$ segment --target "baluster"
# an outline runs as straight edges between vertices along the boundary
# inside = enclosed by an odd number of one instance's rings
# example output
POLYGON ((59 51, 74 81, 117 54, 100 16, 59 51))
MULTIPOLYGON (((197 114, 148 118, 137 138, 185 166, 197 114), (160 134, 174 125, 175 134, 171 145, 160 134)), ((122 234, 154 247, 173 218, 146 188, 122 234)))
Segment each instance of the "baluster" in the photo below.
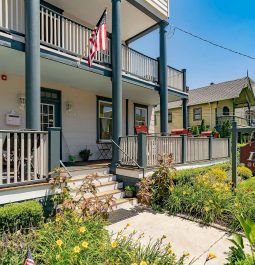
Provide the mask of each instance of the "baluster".
POLYGON ((44 147, 43 134, 41 134, 43 133, 39 134, 40 140, 40 149, 39 147, 40 153, 40 167, 39 171, 40 175, 40 179, 43 179, 43 175, 44 161, 44 147))
POLYGON ((58 14, 57 21, 58 30, 57 33, 58 37, 57 40, 58 40, 57 43, 58 41, 57 46, 60 47, 61 47, 61 35, 60 30, 61 22, 61 18, 58 14))
POLYGON ((25 151, 24 142, 24 133, 21 133, 21 166, 20 164, 21 168, 21 182, 24 182, 24 149, 25 151))
POLYGON ((53 36, 54 40, 54 45, 57 46, 57 21, 56 14, 55 12, 53 17, 54 27, 53 36))
POLYGON ((0 133, 0 185, 4 184, 3 183, 3 135, 4 134, 0 133))
POLYGON ((5 0, 5 23, 4 27, 6 28, 10 27, 7 25, 9 24, 8 21, 9 14, 8 13, 8 0, 5 0))
POLYGON ((27 136, 27 180, 30 181, 31 181, 31 133, 28 133, 27 136))
POLYGON ((40 12, 41 18, 41 41, 44 41, 44 10, 42 6, 41 8, 41 14, 40 12))
POLYGON ((73 48, 72 41, 72 24, 70 20, 69 22, 69 50, 72 51, 72 46, 73 48))
POLYGON ((37 178, 38 164, 38 157, 37 142, 37 135, 35 132, 33 136, 34 143, 33 150, 34 148, 33 160, 34 176, 34 180, 38 179, 37 178))
POLYGON ((3 27, 3 0, 0 0, 0 27, 3 27))
POLYGON ((20 24, 19 18, 20 20, 19 13, 19 3, 18 5, 19 1, 17 0, 15 0, 15 12, 16 10, 15 15, 15 30, 18 31, 19 31, 19 22, 20 24))
POLYGON ((17 183, 17 174, 18 168, 17 164, 18 160, 18 153, 17 155, 18 149, 18 142, 17 133, 14 133, 14 183, 17 183))
POLYGON ((46 27, 46 33, 45 31, 46 39, 46 43, 49 43, 49 31, 48 33, 49 29, 49 24, 48 26, 49 23, 48 10, 47 8, 45 13, 46 27))
POLYGON ((7 133, 7 184, 10 184, 10 165, 11 161, 10 156, 11 155, 10 150, 10 133, 7 133))
POLYGON ((9 0, 10 2, 10 29, 12 29, 13 31, 14 27, 14 5, 13 0, 9 0))
MULTIPOLYGON (((66 31, 65 33, 66 28, 65 25, 65 21, 64 17, 59 18, 61 19, 62 23, 62 33, 61 31, 62 35, 62 46, 59 42, 59 46, 62 48, 66 49, 65 41, 65 37, 66 33, 65 35, 66 31)), ((60 32, 59 33, 60 35, 60 32)))

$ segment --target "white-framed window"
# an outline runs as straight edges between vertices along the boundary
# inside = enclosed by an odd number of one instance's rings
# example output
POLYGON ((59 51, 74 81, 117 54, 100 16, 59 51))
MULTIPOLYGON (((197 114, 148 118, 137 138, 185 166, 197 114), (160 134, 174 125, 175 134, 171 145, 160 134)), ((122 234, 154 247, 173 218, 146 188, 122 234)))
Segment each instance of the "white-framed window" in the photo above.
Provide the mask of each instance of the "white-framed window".
POLYGON ((99 132, 99 141, 106 141, 111 139, 112 137, 112 103, 108 101, 100 100, 98 102, 98 110, 99 118, 98 116, 99 132))
POLYGON ((168 123, 172 123, 172 112, 168 112, 168 123))
POLYGON ((202 120, 202 108, 194 108, 193 111, 193 120, 196 121, 202 120))

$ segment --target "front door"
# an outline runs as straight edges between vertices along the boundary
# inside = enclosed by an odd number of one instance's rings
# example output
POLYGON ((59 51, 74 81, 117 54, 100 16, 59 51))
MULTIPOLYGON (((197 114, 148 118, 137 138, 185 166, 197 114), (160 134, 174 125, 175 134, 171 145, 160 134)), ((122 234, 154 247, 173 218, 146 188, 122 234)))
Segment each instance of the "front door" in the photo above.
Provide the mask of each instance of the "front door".
POLYGON ((61 92, 56 90, 42 88, 41 91, 41 129, 42 131, 46 131, 51 127, 61 127, 61 92))

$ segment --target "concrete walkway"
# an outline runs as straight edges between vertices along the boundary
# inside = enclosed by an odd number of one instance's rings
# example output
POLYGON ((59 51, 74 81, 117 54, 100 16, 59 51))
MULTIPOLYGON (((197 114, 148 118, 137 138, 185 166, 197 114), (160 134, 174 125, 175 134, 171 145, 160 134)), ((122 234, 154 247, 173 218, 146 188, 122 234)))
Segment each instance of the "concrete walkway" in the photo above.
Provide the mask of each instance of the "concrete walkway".
POLYGON ((129 215, 124 212, 117 214, 121 218, 125 220, 119 220, 116 215, 114 221, 114 212, 112 218, 114 223, 108 226, 108 230, 111 232, 116 233, 122 229, 128 224, 132 225, 126 230, 129 233, 135 230, 138 234, 145 233, 141 243, 147 243, 151 239, 156 240, 164 235, 166 236, 165 243, 169 243, 170 242, 177 257, 181 256, 185 252, 190 252, 190 261, 194 259, 194 265, 203 265, 209 251, 212 251, 216 254, 217 258, 208 262, 207 265, 222 265, 226 263, 227 253, 231 244, 229 241, 230 235, 223 231, 210 227, 201 226, 200 224, 177 217, 172 216, 168 216, 164 214, 156 214, 146 211, 133 213, 134 216, 129 215))

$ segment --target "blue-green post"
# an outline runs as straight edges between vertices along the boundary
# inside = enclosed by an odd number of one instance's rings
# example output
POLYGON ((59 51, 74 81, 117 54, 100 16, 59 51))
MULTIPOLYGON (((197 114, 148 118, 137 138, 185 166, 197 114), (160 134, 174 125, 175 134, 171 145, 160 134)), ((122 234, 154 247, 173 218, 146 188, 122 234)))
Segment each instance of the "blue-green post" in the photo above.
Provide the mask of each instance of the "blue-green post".
POLYGON ((233 122, 232 123, 232 182, 233 188, 236 188, 237 184, 237 143, 238 137, 237 122, 235 121, 233 122))
POLYGON ((60 152, 61 148, 60 149, 61 139, 61 128, 48 128, 48 164, 49 172, 53 172, 52 171, 60 166, 60 160, 61 156, 60 152))
POLYGON ((160 21, 160 50, 159 67, 159 71, 160 93, 160 128, 162 136, 163 135, 167 135, 168 133, 168 95, 167 64, 167 30, 168 22, 164 21, 160 21))
MULTIPOLYGON (((188 128, 188 100, 187 98, 183 98, 182 100, 183 110, 183 128, 186 129, 188 128)), ((186 92, 187 92, 186 77, 186 69, 184 69, 182 70, 183 76, 183 91, 186 92)))
POLYGON ((145 133, 139 133, 138 136, 138 165, 141 167, 146 168, 147 166, 147 134, 145 133))
POLYGON ((187 161, 187 135, 183 135, 181 136, 182 138, 182 162, 184 165, 187 161))
MULTIPOLYGON (((119 139, 122 135, 122 64, 121 41, 121 0, 112 0, 112 109, 113 121, 112 119, 113 125, 113 139, 117 144, 119 141, 119 139)), ((112 151, 112 169, 116 168, 116 165, 119 160, 119 154, 120 156, 119 150, 117 146, 113 144, 112 151)))
POLYGON ((25 83, 26 87, 25 91, 26 99, 26 129, 40 130, 40 0, 25 0, 25 32, 26 34, 25 39, 26 39, 25 46, 25 83))
POLYGON ((213 136, 209 136, 209 160, 212 160, 212 148, 213 140, 213 136))

